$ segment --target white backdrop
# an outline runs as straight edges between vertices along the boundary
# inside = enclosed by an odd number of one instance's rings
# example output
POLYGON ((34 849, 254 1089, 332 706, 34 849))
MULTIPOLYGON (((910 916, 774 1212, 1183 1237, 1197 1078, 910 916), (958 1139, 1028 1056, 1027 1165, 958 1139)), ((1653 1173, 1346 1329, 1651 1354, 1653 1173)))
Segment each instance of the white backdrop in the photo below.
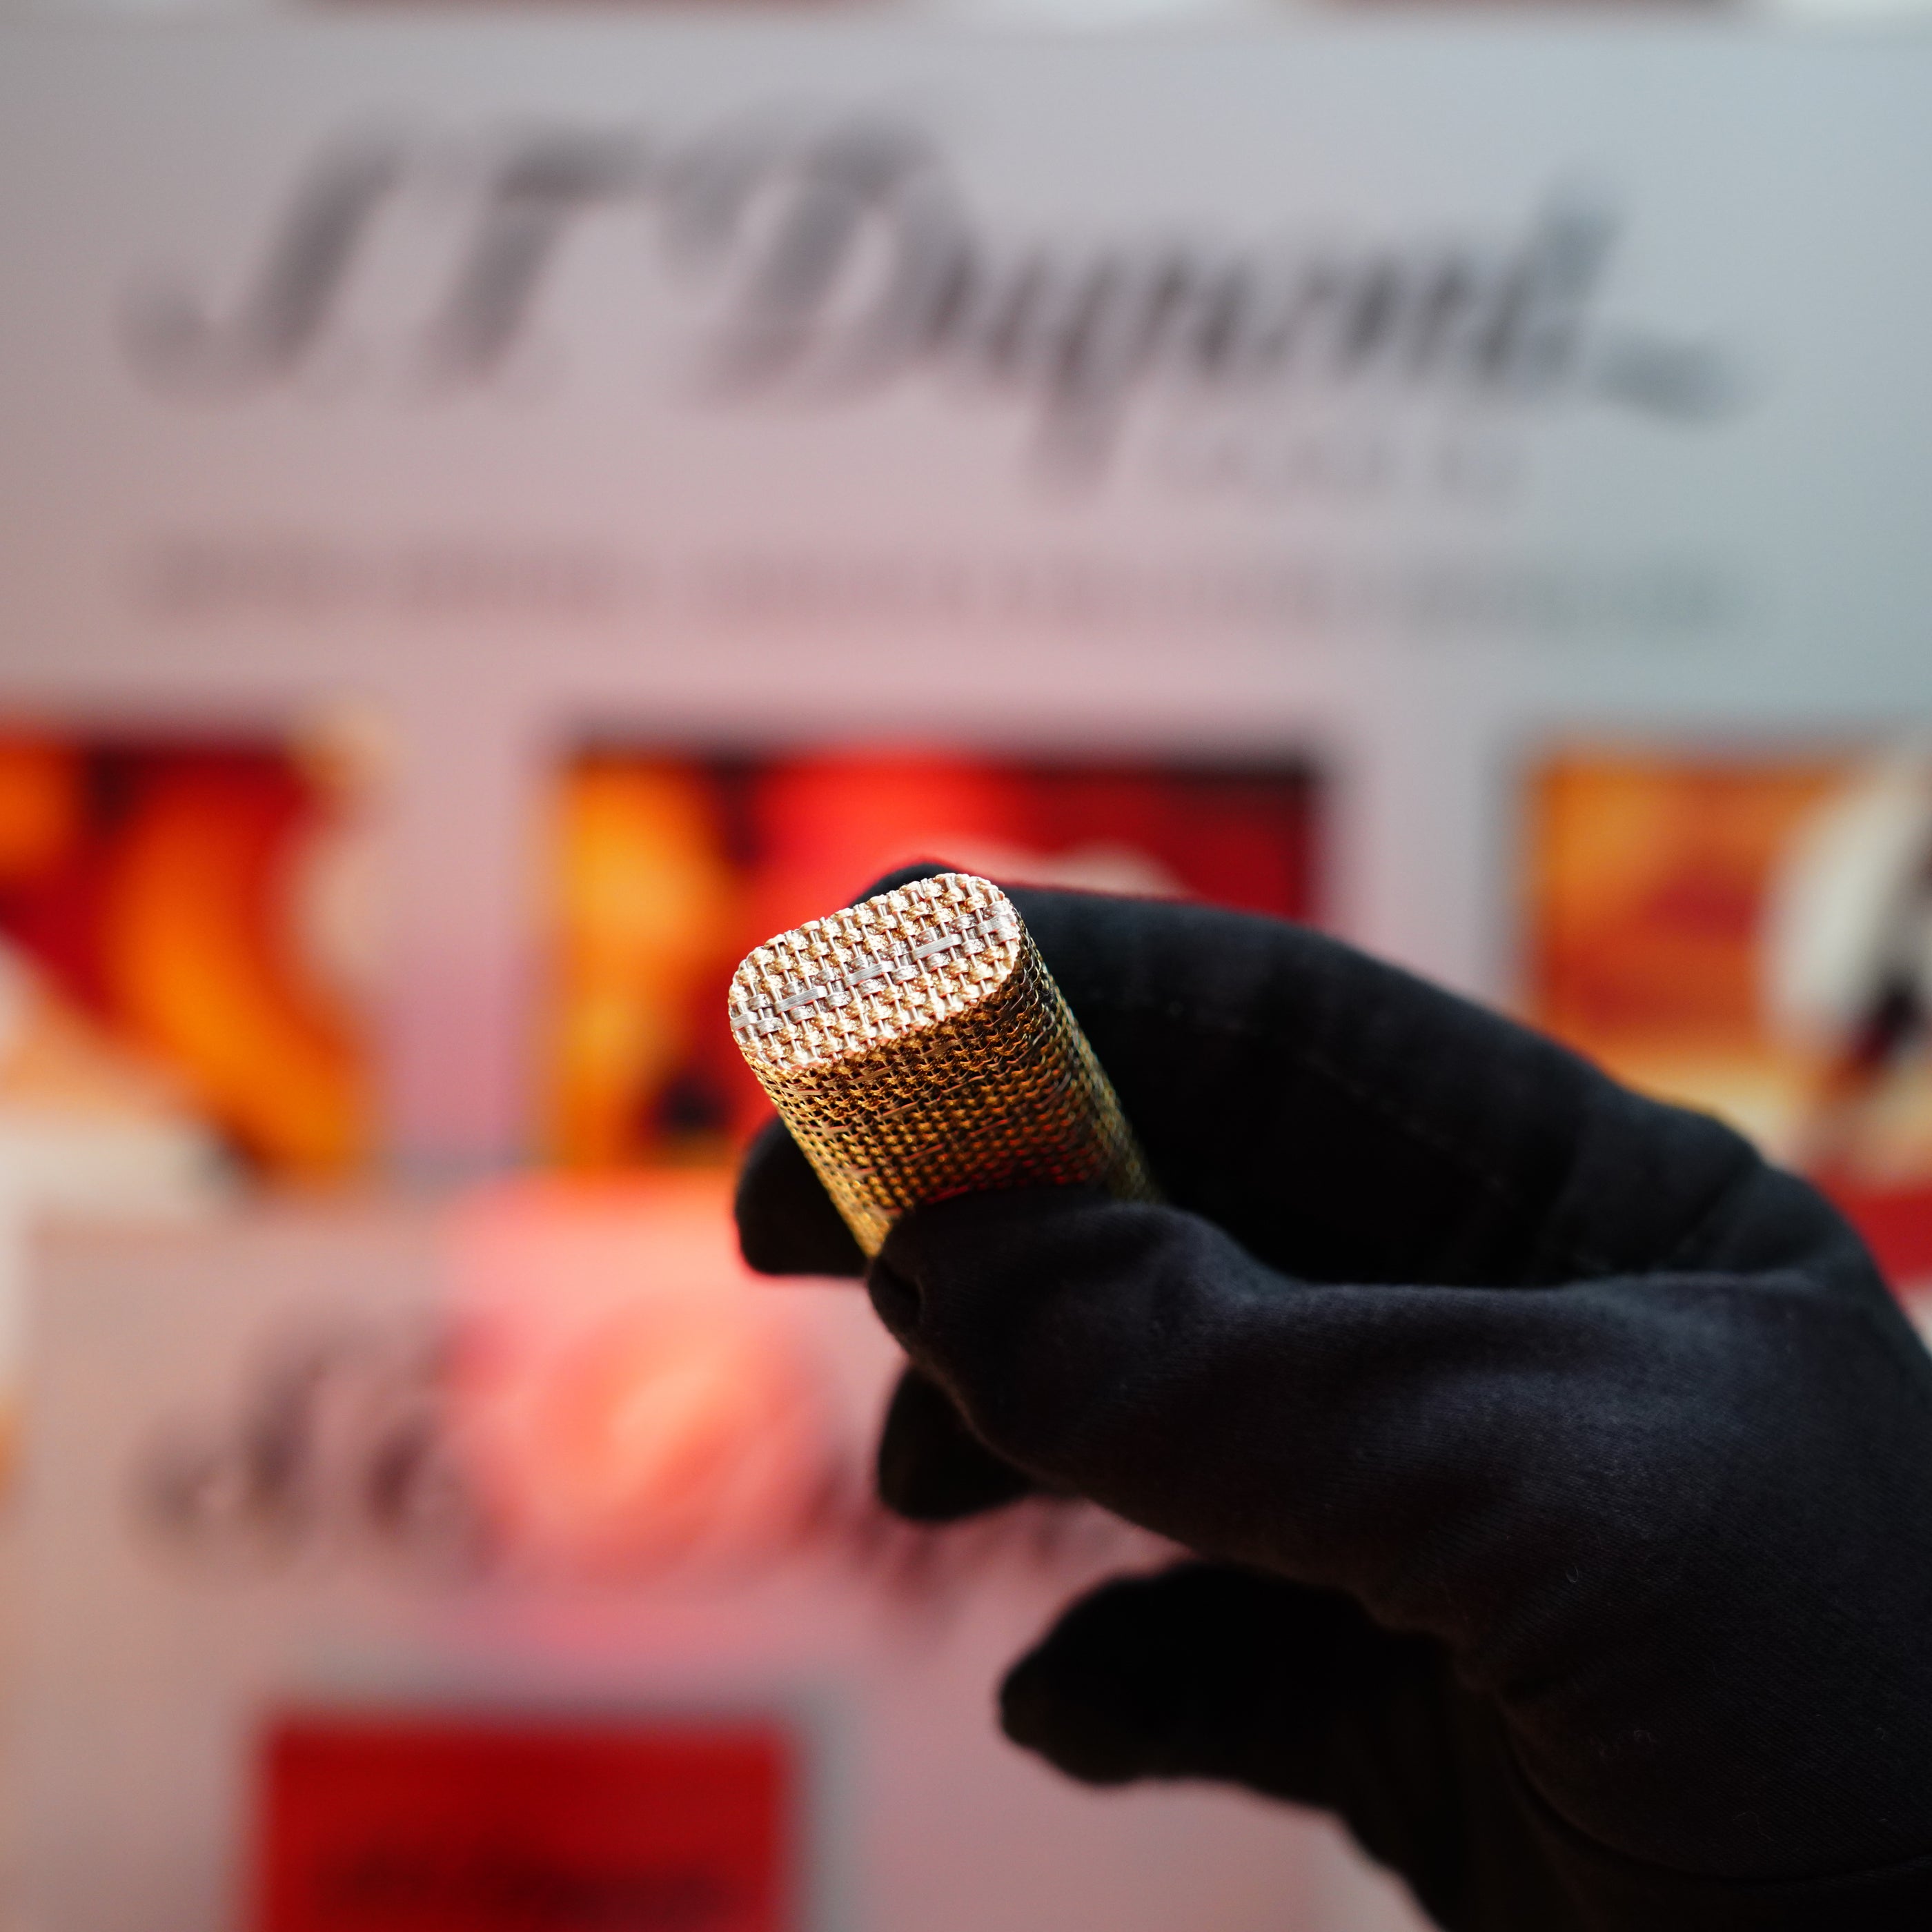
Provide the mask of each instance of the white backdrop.
MULTIPOLYGON (((1514 775, 1539 744, 1571 731, 1832 740, 1899 731, 1926 711, 1932 428, 1924 319, 1932 309, 1932 40, 1803 36, 1741 26, 1409 23, 1091 41, 836 22, 469 19, 0 29, 0 715, 273 724, 347 699, 390 718, 398 746, 387 1063, 394 1144, 425 1167, 499 1160, 527 1136, 542 816, 555 758, 586 728, 703 742, 868 736, 1073 748, 1310 751, 1330 775, 1329 881, 1340 924, 1369 944, 1491 995, 1510 990, 1514 775)), ((76 1538, 50 1587, 131 1561, 111 1524, 120 1438, 82 1438, 128 1358, 119 1323, 147 1279, 97 1260, 72 1265, 65 1374, 84 1379, 48 1465, 100 1495, 36 1533, 76 1538)), ((1350 1882, 1288 1874, 1253 1820, 1208 1807, 1189 1844, 1225 1846, 1240 1911, 1301 1892, 1309 1926, 1368 1923, 1350 1882)), ((980 1748, 980 1686, 1038 1604, 966 1626, 946 1696, 950 1752, 980 1748)), ((370 1286, 422 1292, 407 1235, 382 1236, 370 1286)), ((181 1598, 157 1628, 208 1667, 209 1634, 181 1598)), ((433 1679, 412 1635, 381 1664, 419 1692, 433 1679)), ((182 1788, 224 1777, 213 1714, 182 1788)), ((206 1810, 180 1897, 218 1873, 206 1810)), ((986 1802, 1025 1810, 1033 1787, 1008 1766, 986 1802)), ((103 1866, 94 1924, 132 1909, 103 1866)), ((284 1272, 331 1267, 332 1247, 294 1245, 284 1272)))

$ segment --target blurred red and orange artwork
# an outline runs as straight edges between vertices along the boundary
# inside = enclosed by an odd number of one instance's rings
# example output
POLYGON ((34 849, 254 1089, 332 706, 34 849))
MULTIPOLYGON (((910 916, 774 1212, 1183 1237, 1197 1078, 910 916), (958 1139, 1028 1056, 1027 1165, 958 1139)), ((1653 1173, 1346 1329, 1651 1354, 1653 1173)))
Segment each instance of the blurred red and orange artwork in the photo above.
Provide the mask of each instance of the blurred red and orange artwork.
POLYGON ((1545 760, 1530 778, 1525 886, 1528 1016, 1634 1084, 1730 1119, 1776 1158, 1811 1174, 1854 1215, 1897 1282, 1915 1288, 1932 1277, 1932 760, 1910 745, 1871 749, 1684 751, 1629 746, 1578 747, 1545 760))
POLYGON ((341 886, 356 866, 345 844, 358 836, 357 814, 340 766, 296 742, 122 738, 22 731, 0 736, 0 943, 10 973, 32 980, 50 1018, 10 1046, 0 1084, 30 1088, 37 1102, 104 1107, 148 1093, 161 1094, 212 1127, 242 1165, 260 1173, 314 1178, 351 1170, 366 1158, 371 1134, 370 1080, 353 974, 332 941, 357 914, 341 886))
POLYGON ((553 996, 545 1051, 550 1145, 565 1165, 588 1169, 721 1155, 768 1110, 724 1024, 725 990, 738 959, 770 934, 844 904, 889 868, 930 859, 1002 880, 1182 896, 1292 917, 1318 916, 1317 781, 1304 761, 1286 756, 1272 764, 1009 756, 880 748, 708 755, 602 744, 584 750, 563 772, 557 820, 553 996))

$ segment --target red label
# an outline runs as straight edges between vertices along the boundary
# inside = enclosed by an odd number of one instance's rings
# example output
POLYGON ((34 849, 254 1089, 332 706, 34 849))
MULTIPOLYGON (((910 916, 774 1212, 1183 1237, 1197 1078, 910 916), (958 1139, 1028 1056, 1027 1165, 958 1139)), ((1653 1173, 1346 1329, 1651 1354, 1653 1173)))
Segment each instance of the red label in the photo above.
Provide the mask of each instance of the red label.
POLYGON ((266 1741, 256 1925, 260 1932, 782 1932, 789 1922, 789 1747, 780 1732, 759 1727, 626 1727, 301 1718, 282 1723, 266 1741))

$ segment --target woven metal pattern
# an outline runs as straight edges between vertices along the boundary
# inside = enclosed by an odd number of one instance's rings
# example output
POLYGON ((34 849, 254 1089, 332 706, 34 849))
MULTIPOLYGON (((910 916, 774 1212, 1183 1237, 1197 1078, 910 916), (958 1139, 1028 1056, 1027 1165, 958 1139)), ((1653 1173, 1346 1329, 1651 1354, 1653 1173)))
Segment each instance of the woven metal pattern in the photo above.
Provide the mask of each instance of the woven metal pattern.
POLYGON ((781 934, 754 950, 737 968, 730 992, 730 1019, 739 1046, 868 1256, 878 1252, 894 1219, 914 1205, 961 1192, 1087 1182, 1129 1199, 1159 1198, 1115 1094, 1012 904, 989 880, 949 872, 908 885, 781 934))

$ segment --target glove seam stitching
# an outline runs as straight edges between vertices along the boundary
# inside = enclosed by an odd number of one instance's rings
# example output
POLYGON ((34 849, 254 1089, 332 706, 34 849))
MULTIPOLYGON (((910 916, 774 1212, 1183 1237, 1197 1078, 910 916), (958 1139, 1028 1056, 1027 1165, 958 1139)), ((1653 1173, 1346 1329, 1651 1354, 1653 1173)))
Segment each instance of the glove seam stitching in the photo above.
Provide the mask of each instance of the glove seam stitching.
POLYGON ((1713 1196, 1672 1247, 1653 1265, 1659 1272, 1694 1261, 1694 1247, 1709 1233, 1712 1222, 1734 1196, 1756 1178, 1761 1163, 1754 1159, 1744 1163, 1713 1196))

